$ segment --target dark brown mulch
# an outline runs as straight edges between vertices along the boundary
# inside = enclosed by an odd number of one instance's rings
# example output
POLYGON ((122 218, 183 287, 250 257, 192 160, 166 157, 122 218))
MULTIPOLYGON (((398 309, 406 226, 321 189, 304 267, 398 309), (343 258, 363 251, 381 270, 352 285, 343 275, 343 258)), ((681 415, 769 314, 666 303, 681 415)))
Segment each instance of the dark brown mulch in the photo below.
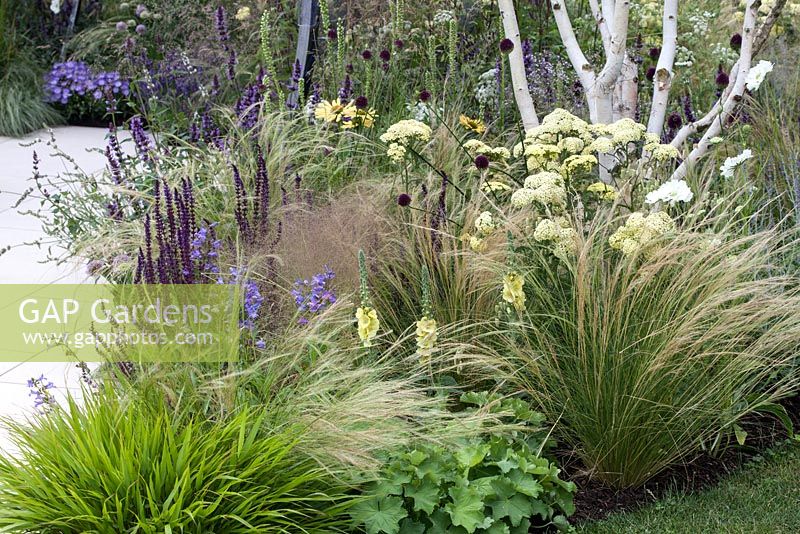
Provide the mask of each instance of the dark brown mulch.
MULTIPOLYGON (((559 460, 564 471, 564 477, 575 482, 579 486, 575 498, 576 512, 570 519, 573 524, 602 519, 612 513, 633 510, 664 497, 670 490, 691 493, 710 487, 741 467, 755 456, 787 437, 787 431, 773 416, 760 416, 743 422, 742 427, 749 433, 744 447, 730 447, 721 454, 713 456, 707 454, 701 455, 686 465, 670 469, 658 475, 640 487, 621 490, 614 489, 587 475, 585 468, 576 457, 561 453, 559 460)), ((796 431, 800 431, 800 396, 782 401, 793 422, 796 431)))

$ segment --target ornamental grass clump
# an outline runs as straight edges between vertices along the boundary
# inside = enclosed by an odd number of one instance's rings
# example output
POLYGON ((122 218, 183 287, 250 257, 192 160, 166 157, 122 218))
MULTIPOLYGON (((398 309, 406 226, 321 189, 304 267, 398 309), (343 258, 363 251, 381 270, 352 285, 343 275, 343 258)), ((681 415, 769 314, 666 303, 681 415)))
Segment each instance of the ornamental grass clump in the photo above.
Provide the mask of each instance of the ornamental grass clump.
POLYGON ((236 532, 334 529, 343 522, 339 506, 348 499, 346 487, 311 458, 298 452, 297 443, 301 435, 296 427, 271 428, 266 413, 246 408, 223 421, 211 422, 185 414, 181 418, 163 396, 156 401, 142 402, 108 393, 88 398, 81 408, 72 400, 66 408, 56 408, 30 425, 10 423, 11 436, 20 454, 0 458, 0 527, 12 530, 66 532, 236 532))
POLYGON ((687 229, 651 237, 647 247, 625 247, 617 257, 608 223, 594 224, 570 261, 556 266, 547 253, 521 242, 517 250, 519 263, 524 263, 525 309, 502 337, 500 356, 490 365, 504 369, 503 377, 527 392, 549 419, 558 420, 557 434, 576 451, 592 475, 616 487, 638 486, 673 464, 691 461, 703 450, 712 450, 741 430, 737 425, 748 416, 762 411, 781 414, 775 402, 797 390, 796 349, 800 341, 800 296, 796 276, 770 276, 770 265, 786 252, 785 235, 768 232, 727 240, 687 229))

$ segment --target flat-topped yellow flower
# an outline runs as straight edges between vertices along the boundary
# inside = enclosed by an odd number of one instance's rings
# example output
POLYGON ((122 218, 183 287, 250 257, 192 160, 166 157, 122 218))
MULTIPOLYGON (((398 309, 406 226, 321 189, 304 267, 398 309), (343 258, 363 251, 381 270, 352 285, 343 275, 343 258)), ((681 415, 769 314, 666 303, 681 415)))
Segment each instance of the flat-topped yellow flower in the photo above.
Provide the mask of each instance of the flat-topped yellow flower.
POLYGON ((609 243, 612 248, 620 251, 625 255, 632 255, 655 239, 675 230, 675 222, 666 212, 656 212, 646 216, 640 212, 634 212, 629 216, 624 225, 617 229, 615 233, 609 237, 609 243))
POLYGON ((377 334, 380 324, 378 319, 376 310, 367 306, 362 306, 357 309, 356 314, 356 318, 358 322, 358 334, 365 347, 371 346, 372 339, 374 339, 377 334))
POLYGON ((618 193, 616 189, 612 186, 608 184, 601 182, 595 182, 587 187, 587 192, 595 194, 600 200, 609 201, 614 201, 618 197, 618 193))
POLYGON ((518 312, 523 311, 526 298, 523 288, 524 284, 524 278, 519 274, 515 272, 510 272, 504 276, 502 296, 503 300, 513 305, 518 312))
POLYGON ((485 123, 481 119, 477 118, 472 118, 462 114, 459 118, 459 122, 461 126, 468 130, 478 134, 483 134, 486 130, 485 123))

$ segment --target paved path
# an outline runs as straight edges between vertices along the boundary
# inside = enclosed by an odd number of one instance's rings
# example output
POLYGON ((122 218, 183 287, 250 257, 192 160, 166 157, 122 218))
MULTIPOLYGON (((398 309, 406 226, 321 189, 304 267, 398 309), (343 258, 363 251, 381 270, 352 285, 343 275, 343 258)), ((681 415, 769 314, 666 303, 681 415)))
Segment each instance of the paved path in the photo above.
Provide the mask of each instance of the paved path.
MULTIPOLYGON (((18 208, 12 208, 22 192, 32 185, 29 180, 32 175, 32 156, 35 149, 40 159, 40 174, 52 176, 72 171, 72 164, 53 157, 53 147, 48 145, 50 134, 43 130, 21 140, 0 137, 0 248, 33 241, 43 236, 39 219, 19 214, 20 210, 38 208, 38 200, 29 198, 18 208)), ((67 392, 80 395, 79 371, 73 364, 59 363, 0 363, 0 417, 25 418, 34 414, 33 401, 26 383, 28 379, 44 374, 56 387, 53 392, 57 400, 64 402, 67 392)), ((83 267, 75 262, 68 264, 41 263, 47 258, 45 250, 30 246, 16 246, 0 257, 0 284, 23 283, 80 283, 88 280, 83 267)), ((90 148, 105 148, 106 129, 75 127, 64 127, 53 130, 59 148, 74 158, 74 163, 86 172, 93 173, 105 168, 105 160, 100 153, 86 151, 90 148)), ((6 433, 0 429, 0 449, 9 450, 6 433)))

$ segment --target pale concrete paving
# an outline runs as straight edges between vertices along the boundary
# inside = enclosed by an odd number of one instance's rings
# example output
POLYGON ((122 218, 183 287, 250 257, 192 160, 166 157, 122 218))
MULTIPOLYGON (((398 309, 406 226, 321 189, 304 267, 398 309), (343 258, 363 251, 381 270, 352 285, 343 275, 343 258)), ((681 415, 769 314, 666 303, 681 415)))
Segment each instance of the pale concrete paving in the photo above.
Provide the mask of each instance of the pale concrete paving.
MULTIPOLYGON (((23 192, 31 186, 33 152, 36 151, 40 160, 39 171, 42 175, 54 176, 74 171, 75 164, 88 174, 104 169, 105 160, 101 152, 88 150, 105 147, 107 130, 98 128, 64 127, 54 129, 54 136, 59 149, 73 158, 73 163, 52 156, 55 149, 47 144, 51 135, 46 131, 37 132, 23 139, 0 138, 0 247, 13 246, 11 250, 0 257, 0 284, 55 284, 91 282, 85 273, 85 266, 76 261, 58 265, 47 261, 47 249, 30 246, 15 246, 44 237, 40 221, 33 216, 19 214, 27 209, 39 208, 39 200, 30 197, 17 207, 13 207, 23 192)), ((43 375, 56 385, 51 391, 59 402, 63 402, 68 393, 80 397, 80 370, 72 363, 0 363, 0 416, 20 420, 35 414, 33 397, 29 396, 28 379, 43 375)), ((0 430, 0 450, 11 450, 5 430, 0 430)))

